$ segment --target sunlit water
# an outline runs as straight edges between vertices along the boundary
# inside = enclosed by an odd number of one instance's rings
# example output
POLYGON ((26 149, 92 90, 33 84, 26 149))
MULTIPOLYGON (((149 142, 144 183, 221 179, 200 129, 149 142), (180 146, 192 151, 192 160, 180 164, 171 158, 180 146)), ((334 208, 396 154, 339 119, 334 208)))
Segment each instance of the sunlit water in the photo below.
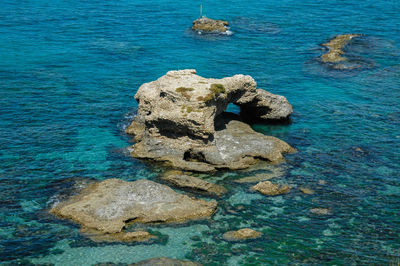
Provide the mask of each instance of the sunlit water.
POLYGON ((84 1, 2 0, 0 6, 0 260, 9 265, 22 264, 90 265, 101 262, 132 263, 144 259, 163 256, 196 261, 209 265, 306 264, 399 264, 400 232, 400 3, 396 1, 270 1, 236 0, 228 2, 202 1, 204 12, 209 17, 230 20, 232 36, 209 36, 193 34, 190 30, 191 23, 199 14, 199 1, 84 1), (137 106, 133 96, 141 84, 158 78, 169 70, 195 68, 201 76, 218 78, 241 73, 253 76, 260 87, 287 97, 294 109, 291 125, 254 125, 255 130, 281 138, 298 149, 297 153, 287 156, 287 162, 279 166, 264 166, 252 173, 279 172, 276 182, 287 183, 294 187, 288 195, 269 198, 249 191, 250 184, 236 184, 233 180, 249 174, 242 172, 222 172, 209 179, 226 186, 230 193, 218 200, 219 210, 212 219, 181 225, 143 226, 159 236, 158 240, 145 244, 95 243, 79 234, 77 226, 49 215, 46 210, 61 198, 89 182, 115 177, 127 180, 146 178, 157 181, 162 168, 129 157, 127 147, 133 143, 123 130, 134 117, 137 106), (319 63, 317 59, 325 50, 319 45, 336 35, 344 33, 366 34, 346 48, 349 56, 363 67, 352 71, 335 71, 319 63), (233 243, 222 240, 223 232, 249 226, 263 233, 263 237, 254 241, 233 243), (315 207, 331 208, 332 216, 312 215, 309 210, 315 207), (304 195, 298 189, 302 185, 316 190, 315 195, 304 195))

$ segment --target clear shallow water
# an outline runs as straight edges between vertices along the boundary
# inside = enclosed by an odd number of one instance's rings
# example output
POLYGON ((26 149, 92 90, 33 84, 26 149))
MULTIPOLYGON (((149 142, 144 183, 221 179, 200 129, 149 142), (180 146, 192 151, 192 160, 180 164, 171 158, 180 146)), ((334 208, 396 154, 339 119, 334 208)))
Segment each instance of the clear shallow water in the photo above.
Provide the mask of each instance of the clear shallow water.
POLYGON ((145 2, 133 1, 5 1, 0 4, 0 259, 4 264, 53 263, 57 265, 89 265, 101 262, 129 263, 155 256, 165 256, 190 259, 211 265, 264 264, 386 264, 399 261, 400 235, 400 106, 400 4, 396 1, 235 1, 229 3, 209 1, 202 2, 206 16, 231 20, 233 36, 205 36, 192 35, 188 29, 198 14, 198 3, 194 1, 175 3, 168 1, 145 2), (133 96, 142 83, 154 80, 170 69, 194 68, 204 77, 223 77, 241 73, 253 76, 261 88, 286 96, 294 106, 291 125, 253 125, 256 130, 284 139, 300 151, 287 157, 287 162, 279 167, 282 174, 276 181, 290 184, 295 188, 287 196, 268 198, 249 192, 247 186, 231 182, 247 173, 226 171, 210 178, 228 187, 231 192, 219 201, 219 211, 212 220, 196 222, 182 226, 154 226, 148 228, 161 236, 155 243, 143 245, 98 244, 79 235, 77 226, 48 215, 46 209, 57 199, 57 195, 70 191, 83 182, 114 177, 130 180, 145 178, 156 180, 162 168, 127 157, 127 148, 132 142, 122 131, 132 118, 137 106, 133 96), (335 35, 343 33, 364 33, 364 38, 348 47, 348 55, 368 61, 368 67, 362 70, 345 72, 332 71, 315 61, 324 51, 319 45, 335 35), (262 239, 244 243, 228 243, 221 239, 223 232, 248 225, 264 233, 262 239), (324 218, 310 214, 309 209, 315 207, 332 208, 332 215, 324 218), (317 191, 316 195, 303 195, 296 188, 306 185, 317 191), (319 180, 325 180, 327 185, 319 185, 319 180))

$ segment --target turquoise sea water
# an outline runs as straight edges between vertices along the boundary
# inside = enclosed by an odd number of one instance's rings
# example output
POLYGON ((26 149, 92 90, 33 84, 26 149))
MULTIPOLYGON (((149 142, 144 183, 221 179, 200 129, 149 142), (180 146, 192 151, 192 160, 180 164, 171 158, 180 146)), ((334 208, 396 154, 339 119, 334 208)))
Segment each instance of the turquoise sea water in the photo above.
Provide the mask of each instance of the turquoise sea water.
POLYGON ((193 34, 190 30, 191 22, 198 17, 200 1, 141 1, 1 0, 0 9, 0 263, 12 265, 23 264, 90 265, 101 262, 130 263, 149 258, 163 256, 198 261, 207 265, 272 265, 290 264, 313 265, 355 265, 400 263, 400 2, 392 0, 312 1, 202 1, 205 16, 230 20, 233 34, 229 36, 207 36, 193 34), (252 75, 261 88, 286 96, 293 106, 294 112, 290 125, 252 125, 256 130, 283 139, 298 149, 297 153, 286 156, 287 162, 278 166, 266 166, 253 172, 279 172, 276 182, 288 183, 293 187, 292 192, 283 196, 268 198, 249 191, 248 186, 231 181, 247 174, 243 172, 223 172, 207 178, 228 187, 230 192, 219 200, 219 210, 211 220, 195 222, 183 225, 151 226, 145 228, 161 236, 157 241, 145 244, 95 243, 79 234, 77 225, 50 216, 46 210, 64 194, 87 182, 115 177, 127 180, 146 178, 157 181, 162 168, 129 157, 127 147, 133 143, 123 130, 134 117, 137 105, 133 97, 141 83, 153 81, 171 69, 195 68, 200 76, 220 78, 240 73, 252 75), (364 67, 351 71, 335 71, 319 63, 317 59, 325 51, 320 45, 336 35, 345 33, 359 33, 366 34, 346 47, 349 55, 364 67), (230 244, 222 239, 223 232, 249 226, 263 233, 263 237, 254 241, 230 244), (314 216, 309 210, 316 207, 331 208, 332 216, 314 216), (306 185, 317 192, 313 195, 304 195, 295 188, 306 185))

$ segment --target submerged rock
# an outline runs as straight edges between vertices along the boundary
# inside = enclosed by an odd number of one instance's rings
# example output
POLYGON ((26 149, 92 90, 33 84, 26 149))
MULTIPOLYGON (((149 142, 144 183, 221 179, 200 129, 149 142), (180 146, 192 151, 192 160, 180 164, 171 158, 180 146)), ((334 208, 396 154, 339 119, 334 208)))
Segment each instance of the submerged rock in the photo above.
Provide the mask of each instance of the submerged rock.
POLYGON ((141 261, 137 263, 133 264, 133 266, 201 266, 202 264, 195 262, 194 262, 183 260, 174 259, 170 258, 162 257, 160 258, 154 258, 141 261))
POLYGON ((138 113, 136 119, 128 129, 127 133, 134 134, 136 143, 133 147, 132 156, 138 158, 144 158, 167 162, 171 165, 178 168, 204 172, 227 168, 232 169, 241 169, 246 168, 255 163, 259 158, 269 161, 276 162, 283 159, 282 154, 295 151, 290 145, 276 138, 263 135, 252 130, 250 126, 240 121, 238 117, 224 113, 229 103, 239 105, 243 113, 252 113, 254 117, 267 120, 278 120, 287 119, 292 112, 292 108, 285 97, 272 94, 256 88, 257 84, 250 76, 236 75, 232 77, 220 79, 207 79, 197 75, 195 70, 169 71, 165 76, 155 81, 143 84, 139 89, 135 97, 139 104, 138 113))
POLYGON ((271 196, 275 196, 283 194, 287 194, 290 190, 290 186, 286 185, 275 184, 269 181, 263 181, 265 182, 261 182, 251 188, 265 195, 271 196))
POLYGON ((239 183, 257 183, 263 181, 269 180, 271 179, 280 177, 284 175, 285 174, 285 170, 282 168, 278 167, 269 168, 272 170, 269 172, 264 172, 251 175, 238 179, 234 180, 234 182, 239 183))
MULTIPOLYGON (((147 180, 141 180, 132 182, 128 182, 117 179, 109 179, 104 181, 90 185, 79 194, 53 207, 50 212, 61 218, 70 219, 79 224, 85 229, 93 229, 105 234, 116 234, 121 233, 128 224, 133 222, 142 223, 177 223, 191 220, 208 218, 213 215, 217 207, 217 203, 213 201, 208 202, 203 200, 199 200, 177 193, 167 186, 147 180)), ((146 237, 146 233, 139 234, 131 232, 121 236, 127 238, 134 237, 146 237)), ((120 235, 116 235, 117 240, 120 235)))
POLYGON ((209 33, 210 32, 219 32, 223 33, 228 31, 229 27, 228 28, 229 24, 227 21, 221 20, 216 20, 208 18, 203 16, 202 18, 196 19, 193 23, 192 29, 196 31, 205 32, 209 33))
POLYGON ((152 235, 148 232, 144 231, 140 231, 128 232, 123 231, 118 233, 108 234, 101 231, 95 229, 83 228, 79 231, 87 237, 96 242, 142 242, 147 241, 151 239, 157 238, 156 236, 152 235))
POLYGON ((235 231, 229 231, 223 234, 223 238, 227 241, 240 241, 245 240, 258 238, 262 235, 261 233, 249 228, 245 228, 235 231))
POLYGON ((362 36, 359 34, 346 34, 342 35, 339 35, 329 41, 321 45, 328 48, 328 52, 321 56, 321 61, 324 63, 329 63, 332 68, 337 69, 352 69, 362 67, 358 64, 348 64, 349 59, 345 55, 343 48, 349 43, 351 39, 362 36))
POLYGON ((300 187, 299 189, 302 193, 312 195, 310 194, 315 194, 315 191, 309 188, 305 187, 300 187))
POLYGON ((331 214, 331 210, 327 208, 314 208, 310 210, 311 213, 319 215, 329 215, 331 214))
POLYGON ((220 196, 226 193, 227 189, 223 186, 208 182, 202 179, 187 175, 180 171, 168 171, 161 179, 168 182, 178 187, 183 188, 191 189, 192 190, 204 192, 215 195, 220 196))

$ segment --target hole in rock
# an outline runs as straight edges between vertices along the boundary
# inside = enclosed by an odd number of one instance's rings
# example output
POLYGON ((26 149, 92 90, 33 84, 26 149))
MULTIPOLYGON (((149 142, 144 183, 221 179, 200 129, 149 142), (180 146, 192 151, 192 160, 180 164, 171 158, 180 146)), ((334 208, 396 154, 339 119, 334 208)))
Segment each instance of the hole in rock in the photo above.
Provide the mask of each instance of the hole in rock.
POLYGON ((189 149, 184 153, 183 160, 187 161, 196 162, 206 162, 206 160, 204 154, 200 152, 196 152, 191 149, 189 149))
POLYGON ((233 113, 239 115, 241 110, 241 108, 237 105, 236 105, 233 103, 229 103, 225 111, 226 112, 233 113))
POLYGON ((132 217, 134 218, 130 218, 124 221, 125 224, 128 225, 134 223, 135 221, 138 217, 132 217))

